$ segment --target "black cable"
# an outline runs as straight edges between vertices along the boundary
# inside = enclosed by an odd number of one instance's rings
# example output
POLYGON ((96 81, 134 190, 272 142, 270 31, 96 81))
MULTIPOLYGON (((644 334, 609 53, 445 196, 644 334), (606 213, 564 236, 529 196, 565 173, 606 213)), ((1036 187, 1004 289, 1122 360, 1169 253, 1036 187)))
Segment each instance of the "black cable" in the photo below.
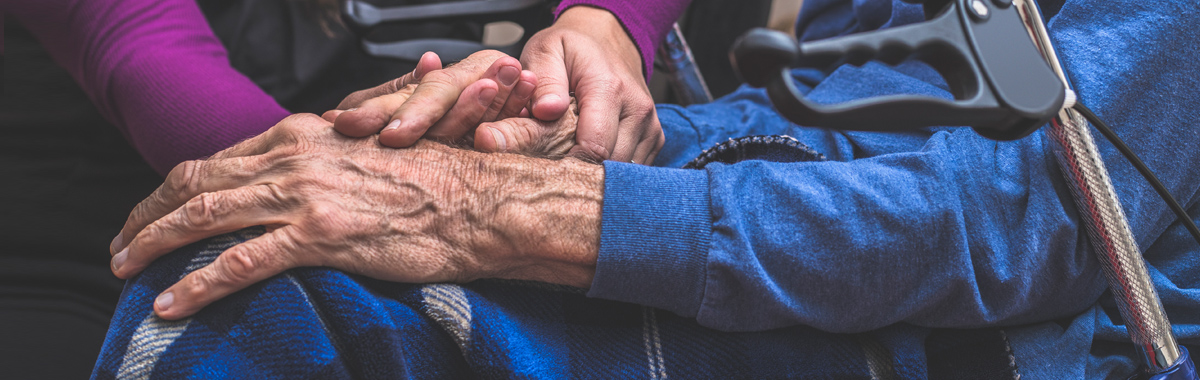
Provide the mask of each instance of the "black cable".
POLYGON ((1130 163, 1136 168, 1174 212, 1187 228, 1199 245, 1200 243, 1200 230, 1186 212, 1151 171, 1115 133, 1111 128, 1089 109, 1078 101, 1073 108, 1080 113, 1123 154, 1130 163))

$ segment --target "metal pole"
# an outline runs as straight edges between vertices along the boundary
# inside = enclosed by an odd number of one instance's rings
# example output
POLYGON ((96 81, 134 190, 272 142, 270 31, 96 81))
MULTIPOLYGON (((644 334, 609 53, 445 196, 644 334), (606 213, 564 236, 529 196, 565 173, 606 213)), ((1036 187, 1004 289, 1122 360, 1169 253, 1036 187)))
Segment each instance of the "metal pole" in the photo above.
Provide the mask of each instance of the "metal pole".
POLYGON ((677 23, 668 32, 659 54, 663 59, 666 67, 666 71, 674 92, 679 98, 679 104, 684 105, 709 103, 714 99, 703 77, 695 63, 695 59, 677 23))
POLYGON ((1068 91, 1065 107, 1050 124, 1049 132, 1059 164, 1069 184, 1092 245, 1102 266, 1106 278, 1131 338, 1152 374, 1172 368, 1181 357, 1181 353, 1140 251, 1084 117, 1072 108, 1076 98, 1046 31, 1035 0, 1014 0, 1032 38, 1068 91))
POLYGON ((1072 109, 1065 109, 1051 123, 1050 132, 1059 164, 1069 183, 1086 229, 1130 336, 1151 372, 1157 372, 1170 368, 1181 356, 1167 317, 1151 281, 1149 274, 1108 175, 1090 134, 1086 120, 1072 109))

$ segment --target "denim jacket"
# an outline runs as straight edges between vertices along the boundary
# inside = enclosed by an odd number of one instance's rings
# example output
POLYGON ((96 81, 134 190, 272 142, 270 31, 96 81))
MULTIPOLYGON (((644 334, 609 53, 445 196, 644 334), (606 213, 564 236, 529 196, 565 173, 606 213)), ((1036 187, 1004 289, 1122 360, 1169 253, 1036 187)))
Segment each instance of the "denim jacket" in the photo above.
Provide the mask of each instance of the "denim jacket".
MULTIPOLYGON (((968 128, 941 127, 909 132, 846 132, 793 125, 773 110, 763 91, 744 88, 713 103, 688 107, 660 106, 658 111, 668 141, 652 168, 607 161, 600 261, 589 296, 656 306, 699 321, 702 325, 726 331, 755 331, 803 324, 834 332, 862 332, 900 323, 939 328, 1008 327, 1019 367, 1032 370, 1033 378, 1069 375, 1080 377, 1117 366, 1133 368, 1133 350, 1106 342, 1127 341, 1119 315, 1105 292, 1106 287, 1044 131, 1016 141, 1001 142, 985 139, 968 128), (747 135, 789 135, 828 158, 828 162, 776 162, 754 159, 705 165, 703 170, 676 169, 718 142, 747 135)), ((1190 24, 1200 10, 1188 2, 1069 1, 1043 5, 1051 34, 1082 101, 1100 114, 1158 175, 1194 218, 1200 213, 1196 195, 1200 189, 1200 107, 1200 53, 1180 46, 1200 46, 1200 33, 1190 24)), ((1099 147, 1180 341, 1195 346, 1200 341, 1200 249, 1150 187, 1109 143, 1099 147)), ((910 93, 948 97, 943 80, 929 67, 913 61, 897 65, 842 66, 830 73, 796 70, 795 79, 814 102, 830 103, 883 94, 910 93)), ((899 1, 807 1, 797 27, 801 39, 821 38, 923 20, 921 7, 899 1)))

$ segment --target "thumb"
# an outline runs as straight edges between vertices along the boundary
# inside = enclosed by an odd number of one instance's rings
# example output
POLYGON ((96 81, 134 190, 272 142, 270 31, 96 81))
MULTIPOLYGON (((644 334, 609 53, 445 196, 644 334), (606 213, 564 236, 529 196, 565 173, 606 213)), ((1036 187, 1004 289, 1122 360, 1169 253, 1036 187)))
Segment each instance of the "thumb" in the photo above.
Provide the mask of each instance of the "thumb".
POLYGON ((533 94, 530 110, 532 115, 538 119, 545 120, 555 120, 564 115, 568 107, 569 101, 570 83, 562 45, 562 41, 552 38, 537 38, 531 40, 526 46, 521 55, 521 63, 528 70, 538 75, 538 81, 533 94))

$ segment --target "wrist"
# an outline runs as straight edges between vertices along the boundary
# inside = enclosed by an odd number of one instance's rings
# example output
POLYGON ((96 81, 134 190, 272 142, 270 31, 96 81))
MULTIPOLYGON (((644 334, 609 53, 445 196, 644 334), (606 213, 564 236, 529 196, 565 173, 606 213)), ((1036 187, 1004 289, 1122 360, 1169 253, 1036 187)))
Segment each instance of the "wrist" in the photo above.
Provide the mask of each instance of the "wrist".
POLYGON ((630 32, 617 16, 608 10, 584 4, 572 6, 562 11, 552 27, 565 28, 590 37, 608 48, 610 54, 618 58, 622 65, 632 72, 641 73, 643 78, 645 78, 643 53, 635 42, 630 32))
POLYGON ((533 280, 588 288, 594 275, 599 249, 603 187, 603 167, 570 158, 556 161, 509 156, 514 159, 494 160, 495 165, 487 170, 494 186, 486 190, 490 194, 485 196, 491 204, 483 208, 491 211, 483 250, 508 253, 495 258, 504 262, 492 263, 490 272, 484 277, 533 280))

